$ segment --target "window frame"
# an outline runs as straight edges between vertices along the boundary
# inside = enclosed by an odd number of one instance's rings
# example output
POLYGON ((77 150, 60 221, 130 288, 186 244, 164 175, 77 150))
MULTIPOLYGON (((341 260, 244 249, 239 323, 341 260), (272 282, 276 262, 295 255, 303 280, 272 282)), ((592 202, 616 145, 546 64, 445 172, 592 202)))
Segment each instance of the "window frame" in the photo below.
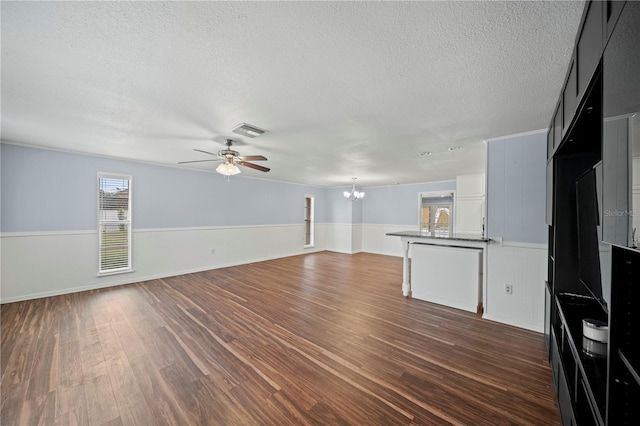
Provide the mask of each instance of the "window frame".
POLYGON ((132 175, 98 172, 96 181, 97 187, 97 193, 96 197, 97 209, 98 253, 98 271, 97 276, 106 276, 133 272, 132 261, 132 185, 132 175), (101 199, 101 194, 100 192, 102 179, 107 179, 128 180, 128 187, 127 216, 125 219, 111 220, 103 220, 101 217, 100 203, 101 199), (106 224, 115 225, 125 225, 127 232, 127 265, 124 267, 107 269, 103 269, 102 260, 103 246, 102 248, 103 240, 102 225, 106 224))
POLYGON ((315 246, 315 221, 314 217, 315 207, 315 199, 313 195, 305 194, 304 197, 304 231, 303 248, 311 248, 315 246), (309 200, 309 207, 307 207, 307 200, 309 200))
POLYGON ((455 190, 449 190, 445 191, 438 191, 422 192, 418 193, 418 230, 423 233, 422 222, 422 216, 423 198, 451 197, 451 205, 449 215, 449 235, 453 235, 455 231, 454 230, 455 225, 454 221, 456 205, 456 201, 455 190))

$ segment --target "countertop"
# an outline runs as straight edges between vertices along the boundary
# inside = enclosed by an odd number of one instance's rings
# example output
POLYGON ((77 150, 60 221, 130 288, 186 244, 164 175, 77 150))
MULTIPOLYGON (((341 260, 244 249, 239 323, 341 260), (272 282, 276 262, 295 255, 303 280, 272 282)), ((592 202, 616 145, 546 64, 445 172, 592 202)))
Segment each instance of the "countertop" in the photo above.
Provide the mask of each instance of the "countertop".
POLYGON ((415 238, 419 238, 452 241, 484 242, 489 242, 490 239, 483 237, 479 235, 469 234, 454 234, 445 236, 439 235, 432 236, 425 232, 422 232, 415 230, 411 231, 406 231, 392 232, 385 234, 388 236, 394 236, 415 238))

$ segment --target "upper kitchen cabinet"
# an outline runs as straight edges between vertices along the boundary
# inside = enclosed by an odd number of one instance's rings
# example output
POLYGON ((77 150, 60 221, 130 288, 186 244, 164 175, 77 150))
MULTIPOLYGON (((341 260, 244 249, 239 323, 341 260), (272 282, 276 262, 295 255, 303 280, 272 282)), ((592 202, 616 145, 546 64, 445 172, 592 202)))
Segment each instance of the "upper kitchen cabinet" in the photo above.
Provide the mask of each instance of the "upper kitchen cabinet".
POLYGON ((484 235, 485 227, 485 173, 457 176, 456 183, 455 205, 454 212, 455 219, 453 224, 455 232, 459 234, 473 234, 484 235))

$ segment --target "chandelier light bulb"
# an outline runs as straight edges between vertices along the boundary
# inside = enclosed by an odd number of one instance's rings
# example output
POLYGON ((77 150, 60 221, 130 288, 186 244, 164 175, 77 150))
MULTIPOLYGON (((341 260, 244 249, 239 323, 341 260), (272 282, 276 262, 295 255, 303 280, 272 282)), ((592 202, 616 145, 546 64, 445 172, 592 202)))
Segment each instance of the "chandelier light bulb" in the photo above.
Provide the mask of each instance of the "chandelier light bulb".
POLYGON ((345 198, 351 201, 356 201, 363 198, 365 194, 363 191, 357 191, 355 187, 355 182, 356 178, 352 178, 353 182, 351 191, 344 191, 343 194, 345 198))

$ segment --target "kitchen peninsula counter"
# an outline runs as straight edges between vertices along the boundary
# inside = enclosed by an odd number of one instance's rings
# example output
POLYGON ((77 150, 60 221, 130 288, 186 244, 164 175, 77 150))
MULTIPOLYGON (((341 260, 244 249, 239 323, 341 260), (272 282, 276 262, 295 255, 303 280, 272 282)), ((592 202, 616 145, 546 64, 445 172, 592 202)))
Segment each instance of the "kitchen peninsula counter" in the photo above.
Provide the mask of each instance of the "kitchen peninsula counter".
POLYGON ((484 295, 486 295, 487 248, 490 240, 482 235, 466 234, 434 235, 415 230, 386 233, 386 235, 400 237, 403 248, 403 276, 402 289, 404 297, 411 297, 473 312, 482 312, 484 295))
POLYGON ((488 238, 483 237, 479 235, 471 234, 463 234, 441 235, 431 235, 427 233, 418 231, 401 231, 397 232, 393 232, 385 234, 388 236, 397 236, 401 237, 423 239, 428 240, 451 241, 471 242, 475 242, 486 243, 490 241, 488 238))

